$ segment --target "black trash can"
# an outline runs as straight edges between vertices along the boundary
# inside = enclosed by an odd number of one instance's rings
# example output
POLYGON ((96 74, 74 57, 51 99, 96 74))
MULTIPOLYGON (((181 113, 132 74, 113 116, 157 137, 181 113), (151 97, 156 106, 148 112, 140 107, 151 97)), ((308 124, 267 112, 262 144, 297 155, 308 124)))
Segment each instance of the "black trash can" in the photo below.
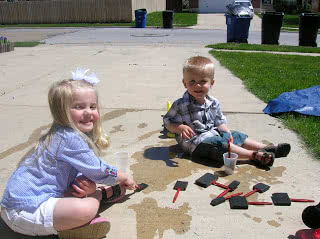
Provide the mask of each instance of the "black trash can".
POLYGON ((262 44, 279 44, 279 40, 280 30, 282 26, 282 24, 284 13, 282 12, 265 12, 262 17, 262 27, 261 38, 262 44))
POLYGON ((302 13, 301 15, 300 13, 299 30, 299 46, 308 46, 317 47, 317 41, 316 43, 317 38, 317 34, 319 26, 319 17, 317 14, 307 13, 302 13))
POLYGON ((167 10, 162 12, 163 22, 163 28, 173 28, 173 16, 174 12, 171 10, 167 10))
POLYGON ((135 23, 137 28, 145 28, 146 26, 146 20, 147 10, 144 8, 140 9, 135 10, 135 23))
POLYGON ((250 24, 252 17, 248 16, 243 16, 241 17, 228 14, 225 14, 226 18, 227 30, 227 43, 231 42, 240 43, 248 43, 248 37, 250 24))

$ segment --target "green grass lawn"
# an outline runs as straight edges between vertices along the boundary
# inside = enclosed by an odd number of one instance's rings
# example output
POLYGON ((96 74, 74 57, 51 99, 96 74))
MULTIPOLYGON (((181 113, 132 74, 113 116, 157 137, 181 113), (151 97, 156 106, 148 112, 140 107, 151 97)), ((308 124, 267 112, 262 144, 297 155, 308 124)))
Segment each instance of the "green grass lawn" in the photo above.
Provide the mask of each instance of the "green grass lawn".
POLYGON ((14 42, 14 47, 32 47, 36 46, 40 44, 42 44, 42 43, 34 41, 30 42, 14 42))
MULTIPOLYGON (((299 28, 300 14, 285 14, 283 17, 282 23, 282 27, 281 30, 292 31, 297 31, 299 28), (291 29, 294 28, 296 29, 291 29)), ((258 13, 255 14, 261 18, 262 18, 262 15, 258 13)))
MULTIPOLYGON (((24 24, 4 25, 0 25, 0 27, 45 27, 43 28, 50 27, 108 27, 112 26, 123 27, 135 27, 135 21, 133 21, 129 23, 81 23, 59 24, 24 24)), ((185 12, 181 13, 174 13, 173 18, 173 26, 176 27, 183 27, 195 25, 197 24, 197 13, 192 13, 185 12)), ((146 17, 146 26, 155 27, 163 27, 163 23, 162 12, 151 12, 153 13, 148 13, 146 17)))
MULTIPOLYGON (((282 27, 285 28, 287 27, 292 28, 299 28, 299 14, 294 14, 292 15, 286 14, 283 16, 282 27)), ((262 19, 262 14, 258 13, 254 13, 258 16, 262 19)))
POLYGON ((295 46, 279 45, 271 45, 263 44, 265 45, 259 44, 231 43, 219 43, 211 45, 207 47, 215 49, 237 50, 242 50, 259 51, 263 51, 284 52, 291 52, 310 53, 320 53, 320 48, 312 47, 295 46))
MULTIPOLYGON (((176 27, 183 27, 195 25, 197 24, 197 13, 191 13, 185 12, 187 13, 174 13, 173 18, 173 26, 176 27)), ((154 12, 147 15, 147 19, 146 21, 148 26, 162 27, 163 25, 163 23, 162 12, 154 12)))
MULTIPOLYGON (((231 72, 242 80, 246 88, 266 103, 270 100, 276 98, 282 93, 310 87, 316 85, 320 85, 320 57, 312 56, 282 55, 278 54, 256 53, 234 52, 227 52, 211 50, 210 53, 223 65, 228 68, 231 72)), ((284 113, 276 116, 283 122, 285 126, 296 132, 306 144, 318 159, 320 159, 320 130, 320 122, 319 117, 307 116, 295 113, 284 113)))
POLYGON ((283 22, 282 27, 297 28, 299 28, 299 22, 300 18, 299 15, 295 14, 297 15, 289 15, 287 14, 283 16, 283 22))

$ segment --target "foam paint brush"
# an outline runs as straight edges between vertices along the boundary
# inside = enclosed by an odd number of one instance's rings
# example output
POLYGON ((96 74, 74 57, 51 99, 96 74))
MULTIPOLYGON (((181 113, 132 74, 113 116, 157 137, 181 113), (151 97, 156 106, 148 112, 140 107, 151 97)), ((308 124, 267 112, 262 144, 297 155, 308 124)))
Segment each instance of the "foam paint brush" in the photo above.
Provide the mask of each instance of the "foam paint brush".
POLYGON ((218 178, 218 176, 211 173, 207 173, 205 174, 195 181, 195 184, 202 187, 206 188, 211 185, 215 185, 225 189, 229 188, 228 187, 228 186, 221 184, 217 182, 218 178))
POLYGON ((255 193, 256 192, 262 193, 266 191, 270 188, 270 186, 262 183, 259 183, 253 186, 253 190, 244 195, 244 197, 247 197, 255 193))
POLYGON ((233 191, 237 188, 240 183, 240 182, 235 180, 232 182, 227 186, 228 188, 219 195, 218 194, 217 199, 218 197, 222 197, 227 193, 233 191))
POLYGON ((301 199, 289 198, 288 194, 286 193, 273 193, 271 197, 272 201, 273 201, 274 205, 279 206, 290 206, 291 204, 291 202, 314 202, 314 200, 306 199, 301 199))
POLYGON ((274 205, 270 202, 248 202, 245 196, 236 196, 229 199, 230 207, 232 209, 248 209, 248 205, 274 205))
POLYGON ((174 189, 177 190, 173 199, 173 203, 175 202, 178 196, 180 191, 185 191, 187 187, 188 183, 189 182, 181 181, 177 181, 175 185, 174 184, 174 189))
POLYGON ((219 197, 212 200, 210 204, 213 206, 215 206, 220 204, 224 202, 232 197, 238 196, 244 193, 241 192, 239 193, 233 194, 226 197, 219 197))
POLYGON ((136 186, 136 190, 134 191, 139 192, 140 192, 149 186, 147 185, 149 184, 141 183, 136 186))

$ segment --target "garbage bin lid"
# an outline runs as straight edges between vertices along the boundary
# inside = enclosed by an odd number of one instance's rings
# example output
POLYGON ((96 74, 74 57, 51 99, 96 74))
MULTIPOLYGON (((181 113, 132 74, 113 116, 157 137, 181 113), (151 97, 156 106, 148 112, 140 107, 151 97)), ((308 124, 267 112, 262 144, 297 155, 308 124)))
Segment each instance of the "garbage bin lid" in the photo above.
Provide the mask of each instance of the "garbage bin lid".
POLYGON ((226 14, 232 15, 240 17, 253 17, 253 13, 250 8, 245 6, 239 5, 232 3, 234 4, 229 4, 225 7, 227 8, 226 14))
POLYGON ((148 11, 144 8, 140 9, 136 9, 135 12, 141 12, 139 11, 143 12, 147 12, 148 11))
POLYGON ((307 16, 318 17, 318 15, 314 13, 301 13, 300 16, 307 16))

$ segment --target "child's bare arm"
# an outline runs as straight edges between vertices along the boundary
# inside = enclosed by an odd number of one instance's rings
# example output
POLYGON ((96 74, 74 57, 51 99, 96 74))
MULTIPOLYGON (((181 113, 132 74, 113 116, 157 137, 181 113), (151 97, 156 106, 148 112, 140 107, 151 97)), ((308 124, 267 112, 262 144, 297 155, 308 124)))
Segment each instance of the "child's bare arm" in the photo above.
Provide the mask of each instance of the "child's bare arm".
POLYGON ((219 131, 229 132, 228 133, 230 134, 231 144, 233 142, 233 138, 231 132, 227 126, 226 124, 222 124, 217 127, 219 131))
POLYGON ((191 127, 188 126, 188 125, 173 123, 169 124, 168 123, 165 127, 171 132, 178 134, 179 134, 182 139, 188 139, 192 138, 195 134, 191 127))

